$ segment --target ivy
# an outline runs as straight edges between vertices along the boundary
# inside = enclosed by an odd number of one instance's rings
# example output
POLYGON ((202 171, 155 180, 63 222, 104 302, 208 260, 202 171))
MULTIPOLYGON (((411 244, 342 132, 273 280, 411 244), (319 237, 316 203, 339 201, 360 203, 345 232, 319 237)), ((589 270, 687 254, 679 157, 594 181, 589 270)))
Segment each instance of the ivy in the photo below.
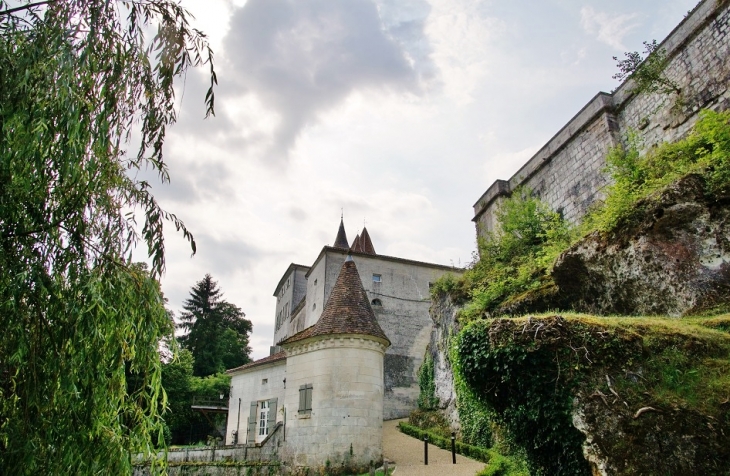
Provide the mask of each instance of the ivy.
MULTIPOLYGON (((529 339, 514 338, 519 328, 514 321, 507 320, 473 322, 458 335, 455 345, 460 375, 472 396, 484 409, 484 413, 506 430, 506 436, 512 444, 525 451, 531 474, 544 475, 564 474, 569 475, 590 475, 590 469, 582 455, 581 446, 584 437, 573 427, 571 418, 572 402, 573 372, 568 371, 569 364, 580 369, 581 359, 564 355, 561 363, 560 354, 566 354, 565 349, 551 345, 542 346, 529 339)), ((530 336, 536 334, 535 329, 529 328, 530 336)))
POLYGON ((434 410, 438 408, 439 401, 435 394, 435 385, 434 362, 429 351, 428 350, 418 374, 420 391, 417 403, 420 410, 434 410))

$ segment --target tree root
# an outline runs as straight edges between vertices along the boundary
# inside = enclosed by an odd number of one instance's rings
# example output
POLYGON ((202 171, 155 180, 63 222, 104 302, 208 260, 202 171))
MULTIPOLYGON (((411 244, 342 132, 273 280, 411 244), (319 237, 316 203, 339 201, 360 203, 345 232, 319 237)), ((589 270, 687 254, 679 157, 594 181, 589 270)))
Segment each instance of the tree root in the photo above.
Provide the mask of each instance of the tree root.
POLYGON ((635 413, 633 418, 635 419, 639 417, 642 414, 646 412, 651 411, 659 412, 660 411, 652 407, 650 407, 646 406, 648 407, 643 407, 641 408, 635 413))

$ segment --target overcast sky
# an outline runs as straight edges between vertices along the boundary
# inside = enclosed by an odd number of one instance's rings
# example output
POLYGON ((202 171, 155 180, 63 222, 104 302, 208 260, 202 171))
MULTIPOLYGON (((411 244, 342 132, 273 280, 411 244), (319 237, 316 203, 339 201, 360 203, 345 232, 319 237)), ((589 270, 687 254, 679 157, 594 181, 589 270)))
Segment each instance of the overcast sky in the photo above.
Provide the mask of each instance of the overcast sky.
POLYGON ((254 325, 251 342, 255 359, 266 356, 273 339, 276 283, 291 262, 310 266, 323 246, 333 244, 342 210, 350 242, 365 223, 378 253, 454 266, 469 264, 475 247, 472 205, 495 179, 507 179, 598 92, 616 88, 614 57, 628 50, 642 50, 642 40, 663 39, 696 4, 696 0, 587 1, 573 0, 247 0, 182 0, 196 18, 194 25, 208 34, 217 58, 216 117, 203 121, 207 80, 204 70, 190 72, 177 94, 181 99, 179 121, 169 132, 165 150, 172 182, 154 189, 164 207, 180 216, 195 235, 199 251, 193 258, 185 241, 171 230, 167 235, 167 272, 161 283, 172 309, 178 312, 191 287, 208 272, 218 281, 228 300, 242 308, 254 325))

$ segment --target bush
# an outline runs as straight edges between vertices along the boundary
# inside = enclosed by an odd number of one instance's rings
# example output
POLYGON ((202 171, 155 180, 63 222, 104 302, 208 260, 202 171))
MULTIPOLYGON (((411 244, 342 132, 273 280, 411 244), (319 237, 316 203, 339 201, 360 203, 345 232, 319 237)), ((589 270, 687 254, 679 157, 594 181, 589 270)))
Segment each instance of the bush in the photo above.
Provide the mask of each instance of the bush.
POLYGON ((700 113, 700 119, 686 139, 673 143, 667 143, 650 150, 644 156, 640 155, 643 144, 635 134, 628 137, 626 147, 621 146, 611 149, 608 153, 606 170, 610 175, 614 183, 607 188, 605 201, 586 217, 582 226, 583 234, 596 230, 606 232, 629 223, 636 212, 636 203, 665 188, 688 174, 702 174, 708 182, 708 193, 715 195, 724 195, 730 192, 730 111, 720 113, 707 110, 700 113))

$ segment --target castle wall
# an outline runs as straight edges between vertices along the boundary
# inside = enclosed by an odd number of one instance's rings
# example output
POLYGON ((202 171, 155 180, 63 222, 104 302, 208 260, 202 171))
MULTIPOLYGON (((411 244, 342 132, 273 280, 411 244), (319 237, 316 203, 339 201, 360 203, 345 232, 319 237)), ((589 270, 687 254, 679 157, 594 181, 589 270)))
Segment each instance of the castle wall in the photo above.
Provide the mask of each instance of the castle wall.
POLYGON ((666 141, 675 141, 684 136, 698 119, 697 113, 701 108, 727 109, 730 105, 730 39, 728 32, 730 21, 730 3, 713 0, 704 0, 692 12, 660 45, 667 53, 670 61, 665 71, 666 76, 677 83, 682 91, 681 96, 642 93, 637 95, 633 93, 635 86, 632 80, 625 81, 613 94, 599 93, 513 176, 508 181, 496 180, 473 206, 478 238, 496 229, 495 213, 500 202, 519 186, 525 186, 572 223, 578 223, 591 205, 603 197, 602 190, 610 181, 603 171, 607 149, 625 141, 629 131, 636 131, 643 140, 645 149, 666 141))
POLYGON ((323 467, 328 459, 333 467, 345 466, 365 468, 372 461, 382 461, 383 369, 384 345, 370 338, 349 336, 325 336, 305 342, 287 346, 287 386, 285 399, 286 415, 286 441, 281 458, 293 466, 323 467), (312 385, 311 411, 299 412, 300 388, 304 385, 312 385))

